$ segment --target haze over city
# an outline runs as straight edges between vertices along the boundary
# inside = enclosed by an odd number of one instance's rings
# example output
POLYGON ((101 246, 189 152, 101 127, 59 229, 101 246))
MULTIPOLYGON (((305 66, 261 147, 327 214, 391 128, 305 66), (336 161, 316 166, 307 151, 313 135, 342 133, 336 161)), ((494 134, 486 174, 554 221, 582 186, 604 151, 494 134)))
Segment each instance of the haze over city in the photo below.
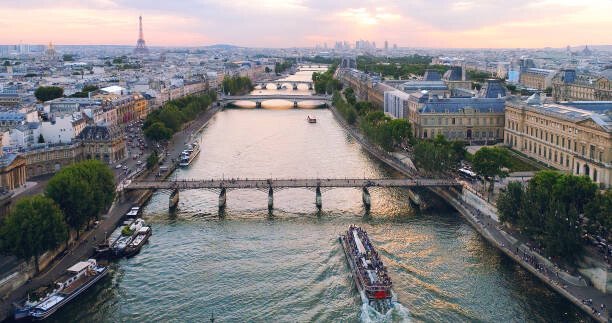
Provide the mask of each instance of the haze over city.
POLYGON ((579 1, 575 0, 517 0, 512 2, 493 0, 489 1, 453 0, 380 1, 266 0, 259 1, 237 0, 230 1, 214 0, 151 1, 145 0, 92 0, 72 1, 23 0, 19 1, 2 1, 0 26, 5 30, 18 30, 18 33, 1 33, 0 44, 33 43, 47 43, 81 45, 107 44, 112 45, 132 45, 137 31, 137 17, 142 14, 145 25, 145 34, 150 46, 199 46, 225 43, 249 47, 312 47, 325 44, 332 45, 335 40, 371 39, 381 44, 385 39, 402 47, 518 48, 564 47, 568 45, 610 44, 612 1, 606 0, 579 1))

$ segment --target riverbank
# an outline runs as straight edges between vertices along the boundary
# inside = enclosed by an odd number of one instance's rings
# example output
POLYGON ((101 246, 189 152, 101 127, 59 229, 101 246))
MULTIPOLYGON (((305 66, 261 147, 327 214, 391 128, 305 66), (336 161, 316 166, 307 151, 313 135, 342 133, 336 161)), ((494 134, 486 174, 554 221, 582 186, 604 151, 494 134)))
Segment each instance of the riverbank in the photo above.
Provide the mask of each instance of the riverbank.
MULTIPOLYGON (((67 250, 62 258, 51 264, 42 272, 15 290, 9 296, 0 298, 0 321, 8 319, 12 314, 12 304, 26 297, 28 292, 52 283, 65 273, 68 268, 78 261, 91 257, 98 242, 104 240, 108 233, 113 231, 132 206, 141 206, 152 196, 150 191, 133 193, 129 196, 117 197, 109 209, 108 214, 103 216, 99 224, 91 230, 84 232, 78 242, 67 250)), ((181 131, 174 135, 168 147, 168 157, 178 159, 185 143, 192 138, 193 130, 201 131, 207 123, 219 109, 212 106, 201 114, 197 119, 191 122, 181 131)), ((150 179, 155 179, 156 171, 145 171, 141 176, 150 179)), ((171 172, 166 173, 167 177, 171 172)))
MULTIPOLYGON (((517 239, 512 239, 510 235, 501 229, 499 222, 491 217, 484 217, 482 212, 453 195, 449 190, 437 188, 431 190, 445 200, 452 206, 488 241, 512 259, 537 277, 551 288, 566 298, 596 320, 602 322, 607 322, 609 318, 609 313, 608 309, 612 307, 612 297, 603 293, 591 286, 577 286, 560 283, 560 278, 554 279, 548 275, 553 275, 557 277, 557 273, 563 273, 559 268, 548 268, 540 262, 532 259, 545 258, 540 255, 534 256, 535 252, 529 250, 525 251, 525 247, 519 247, 520 243, 517 239), (606 308, 602 310, 599 305, 604 304, 606 308), (593 300, 589 303, 585 304, 584 300, 593 300), (511 252, 516 247, 516 253, 511 252), (524 251, 521 258, 520 251, 524 251)), ((365 137, 356 127, 350 126, 332 105, 330 109, 336 119, 347 132, 359 142, 368 152, 381 161, 408 177, 416 176, 416 170, 395 157, 372 144, 365 137)), ((454 194, 460 196, 460 191, 454 194)), ((485 204, 486 201, 479 201, 485 204)))

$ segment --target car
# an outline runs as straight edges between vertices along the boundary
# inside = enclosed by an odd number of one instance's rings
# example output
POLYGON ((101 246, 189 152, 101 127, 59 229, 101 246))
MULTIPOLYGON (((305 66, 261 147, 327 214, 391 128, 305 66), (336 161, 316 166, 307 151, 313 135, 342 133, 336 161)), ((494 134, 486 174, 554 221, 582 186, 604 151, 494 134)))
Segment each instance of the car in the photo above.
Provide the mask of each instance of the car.
POLYGON ((123 170, 128 170, 128 167, 127 166, 123 166, 123 170))
POLYGON ((122 167, 122 165, 121 164, 117 164, 115 168, 117 169, 121 169, 122 167))
POLYGON ((140 160, 139 159, 136 163, 137 165, 141 165, 143 162, 140 160))

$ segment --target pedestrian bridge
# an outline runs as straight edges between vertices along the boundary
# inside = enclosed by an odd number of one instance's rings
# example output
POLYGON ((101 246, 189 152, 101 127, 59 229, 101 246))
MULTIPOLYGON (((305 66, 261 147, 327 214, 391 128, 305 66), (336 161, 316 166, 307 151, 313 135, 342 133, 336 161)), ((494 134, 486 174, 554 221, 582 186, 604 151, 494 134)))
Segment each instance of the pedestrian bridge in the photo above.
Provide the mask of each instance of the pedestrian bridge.
MULTIPOLYGON (((370 208, 370 199, 369 188, 376 187, 403 187, 407 188, 422 187, 449 187, 462 186, 455 179, 431 179, 427 178, 405 179, 359 179, 355 178, 299 179, 248 179, 215 179, 193 180, 147 181, 137 181, 129 183, 124 189, 128 190, 172 190, 178 196, 178 190, 201 189, 212 190, 219 193, 219 207, 224 208, 226 204, 226 194, 227 190, 248 189, 254 189, 268 192, 268 208, 273 209, 273 193, 282 189, 299 188, 314 190, 316 194, 315 202, 318 209, 322 208, 322 191, 338 188, 356 188, 362 190, 363 196, 363 202, 366 208, 370 208)), ((178 198, 175 198, 174 205, 169 206, 174 207, 178 198)))
POLYGON ((331 100, 331 96, 327 95, 301 95, 282 94, 278 95, 254 95, 232 96, 225 96, 220 99, 224 102, 247 101, 254 101, 257 108, 261 108, 262 101, 275 100, 286 100, 294 103, 293 104, 294 108, 297 108, 299 102, 308 101, 323 101, 327 105, 331 100))

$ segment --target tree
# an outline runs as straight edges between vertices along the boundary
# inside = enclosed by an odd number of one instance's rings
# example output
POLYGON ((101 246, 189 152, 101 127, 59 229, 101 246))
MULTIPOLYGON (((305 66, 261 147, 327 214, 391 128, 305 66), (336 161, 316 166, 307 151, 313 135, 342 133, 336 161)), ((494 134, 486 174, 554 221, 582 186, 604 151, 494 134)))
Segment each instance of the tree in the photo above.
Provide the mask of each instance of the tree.
POLYGON ((44 143, 45 141, 45 140, 42 134, 39 134, 38 141, 38 143, 44 143))
POLYGON ((153 151, 148 157, 146 161, 146 163, 147 169, 151 169, 156 165, 157 165, 159 161, 159 157, 157 151, 153 151))
POLYGON ((90 220, 98 218, 101 212, 109 207, 113 200, 115 195, 115 187, 114 176, 108 166, 97 160, 90 160, 74 164, 63 169, 51 178, 46 189, 46 195, 53 199, 64 213, 69 226, 77 232, 77 240, 79 239, 80 231, 90 220))
POLYGON ((78 240, 80 236, 80 232, 89 219, 89 215, 92 213, 93 195, 93 191, 87 180, 83 180, 73 167, 70 166, 63 169, 52 177, 47 186, 46 191, 46 195, 55 201, 64 213, 66 222, 70 228, 76 231, 78 240))
POLYGON ((63 92, 64 92, 63 88, 54 86, 42 86, 36 89, 34 94, 36 98, 40 101, 44 102, 58 98, 63 96, 63 92))
POLYGON ((3 62, 3 66, 11 66, 11 62, 8 60, 6 60, 3 62))
POLYGON ((56 204, 50 198, 40 196, 26 197, 19 200, 14 207, 13 211, 8 215, 0 229, 3 251, 22 259, 28 260, 34 257, 36 273, 39 271, 39 257, 45 252, 49 250, 53 250, 67 240, 67 228, 62 213, 56 204))
POLYGON ((265 73, 270 73, 272 71, 267 65, 265 68, 265 73))
POLYGON ((612 189, 608 189, 603 193, 597 193, 593 199, 585 206, 585 215, 588 219, 588 223, 587 228, 588 232, 594 235, 598 235, 609 241, 610 235, 612 232, 612 189))
POLYGON ((524 197, 524 191, 521 183, 517 182, 510 182, 505 191, 500 193, 497 202, 497 206, 500 216, 500 221, 516 225, 518 224, 520 216, 518 212, 519 208, 516 206, 520 206, 523 201, 524 197))
POLYGON ((65 61, 74 61, 74 59, 73 55, 69 54, 65 54, 62 56, 62 60, 65 61))
POLYGON ((494 188, 495 177, 499 177, 502 178, 507 176, 507 172, 502 169, 508 166, 509 162, 508 163, 509 158, 508 153, 505 149, 497 147, 484 147, 478 150, 474 156, 473 163, 474 171, 485 179, 490 182, 490 191, 492 192, 494 188))

